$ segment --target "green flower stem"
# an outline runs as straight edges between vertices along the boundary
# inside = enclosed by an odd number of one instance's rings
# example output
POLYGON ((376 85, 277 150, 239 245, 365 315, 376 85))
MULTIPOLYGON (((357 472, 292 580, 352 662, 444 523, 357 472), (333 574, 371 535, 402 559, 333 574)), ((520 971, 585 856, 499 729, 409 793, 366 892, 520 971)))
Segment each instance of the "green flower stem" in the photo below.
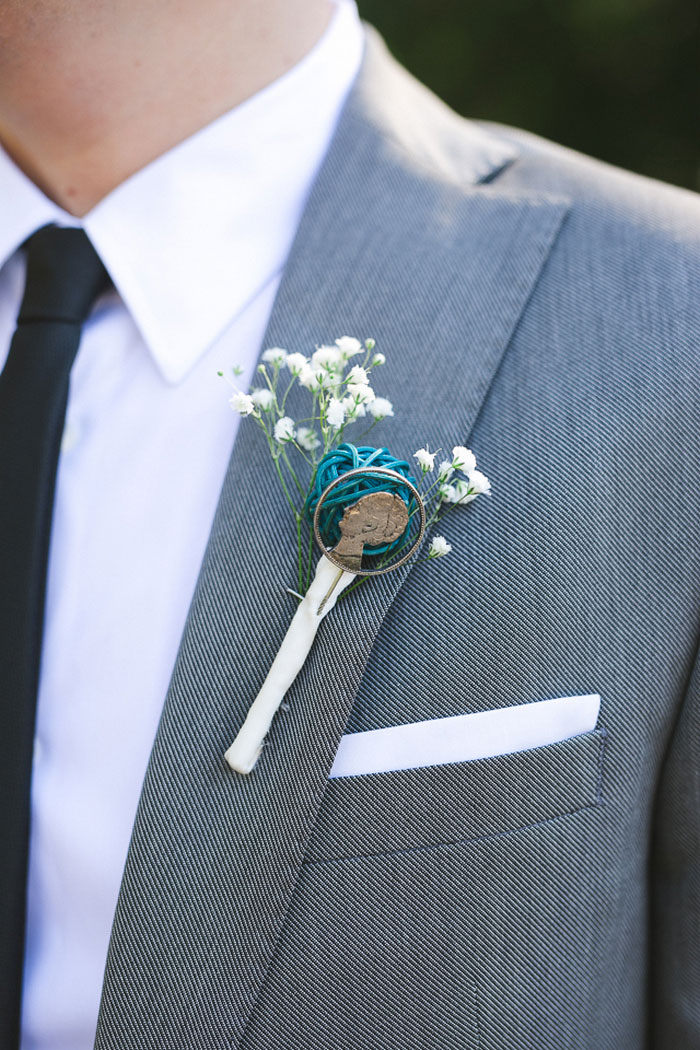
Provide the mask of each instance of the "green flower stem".
POLYGON ((301 516, 289 492, 288 487, 283 475, 279 461, 279 456, 274 455, 273 460, 283 491, 297 523, 301 520, 301 516))
MULTIPOLYGON (((442 484, 447 484, 446 476, 441 478, 440 473, 436 478, 422 494, 424 498, 428 498, 435 488, 436 488, 442 484)), ((421 480, 422 481, 425 477, 425 473, 421 479, 421 480)), ((437 450, 438 452, 441 450, 437 450)))
POLYGON ((310 466, 314 466, 314 462, 310 455, 300 446, 296 440, 290 442, 303 458, 310 466))
POLYGON ((275 403, 276 401, 276 392, 275 388, 276 386, 277 372, 276 368, 273 374, 275 381, 274 386, 270 379, 266 368, 263 374, 269 389, 275 396, 275 403))
POLYGON ((339 595, 337 599, 336 604, 341 601, 345 594, 349 593, 356 589, 372 577, 364 576, 359 578, 351 584, 339 595))
MULTIPOLYGON (((273 455, 273 461, 285 496, 295 518, 297 534, 297 556, 298 560, 297 573, 299 590, 302 591, 304 575, 302 537, 302 527, 303 517, 294 503, 291 496, 281 468, 279 455, 273 455)), ((292 469, 292 476, 297 480, 292 469)))
POLYGON ((282 446, 282 456, 296 487, 303 500, 306 498, 306 491, 302 486, 291 463, 286 447, 282 446))
POLYGON ((285 413, 285 408, 288 396, 296 380, 296 376, 292 376, 283 396, 280 411, 282 417, 285 413))
POLYGON ((445 505, 446 501, 441 501, 436 507, 432 521, 435 522, 443 520, 447 515, 457 507, 464 503, 468 496, 474 494, 468 491, 461 498, 453 503, 449 503, 446 509, 439 514, 439 513, 445 505))
POLYGON ((358 435, 357 440, 358 442, 364 439, 379 422, 379 419, 374 419, 370 426, 366 428, 363 432, 358 435))

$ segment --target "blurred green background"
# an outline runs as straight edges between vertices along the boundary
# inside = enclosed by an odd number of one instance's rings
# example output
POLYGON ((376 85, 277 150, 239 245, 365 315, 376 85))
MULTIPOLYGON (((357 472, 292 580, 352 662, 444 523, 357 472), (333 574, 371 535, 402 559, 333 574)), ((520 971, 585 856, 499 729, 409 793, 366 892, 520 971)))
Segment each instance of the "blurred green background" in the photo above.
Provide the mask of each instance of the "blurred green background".
POLYGON ((700 189, 700 0, 359 0, 361 16, 379 29, 396 57, 456 110, 466 116, 497 121, 520 127, 620 166, 696 190, 700 189))

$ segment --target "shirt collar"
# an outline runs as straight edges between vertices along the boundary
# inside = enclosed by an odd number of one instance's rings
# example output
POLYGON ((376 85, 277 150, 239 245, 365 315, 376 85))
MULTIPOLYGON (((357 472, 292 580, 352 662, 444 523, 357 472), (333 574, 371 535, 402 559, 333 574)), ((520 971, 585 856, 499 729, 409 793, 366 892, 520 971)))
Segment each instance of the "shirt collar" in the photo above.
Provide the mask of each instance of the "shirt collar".
POLYGON ((343 104, 360 65, 365 41, 353 0, 338 0, 332 20, 323 37, 302 61, 275 82, 131 176, 79 221, 52 202, 0 151, 0 200, 9 204, 0 224, 0 266, 33 230, 49 222, 84 227, 167 382, 179 383, 204 351, 284 265, 312 182, 329 144, 343 104))

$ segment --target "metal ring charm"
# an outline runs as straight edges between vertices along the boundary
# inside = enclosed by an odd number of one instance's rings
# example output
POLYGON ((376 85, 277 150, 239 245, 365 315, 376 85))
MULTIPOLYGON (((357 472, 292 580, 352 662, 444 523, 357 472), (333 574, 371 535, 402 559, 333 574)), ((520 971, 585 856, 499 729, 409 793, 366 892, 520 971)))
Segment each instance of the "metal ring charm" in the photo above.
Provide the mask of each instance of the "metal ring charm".
MULTIPOLYGON (((426 514, 424 502, 415 484, 403 475, 388 468, 367 466, 352 469, 338 476, 324 489, 315 507, 313 519, 313 529, 315 540, 327 559, 338 568, 347 571, 353 571, 356 575, 367 576, 384 574, 397 568, 409 559, 425 533, 426 525, 426 514), (354 476, 376 474, 402 483, 408 489, 416 503, 419 513, 419 526, 417 535, 407 552, 390 565, 375 569, 355 569, 349 570, 348 565, 334 555, 334 549, 326 547, 321 537, 319 527, 319 517, 324 502, 332 491, 340 484, 354 476)), ((359 494, 357 500, 363 497, 359 494)))

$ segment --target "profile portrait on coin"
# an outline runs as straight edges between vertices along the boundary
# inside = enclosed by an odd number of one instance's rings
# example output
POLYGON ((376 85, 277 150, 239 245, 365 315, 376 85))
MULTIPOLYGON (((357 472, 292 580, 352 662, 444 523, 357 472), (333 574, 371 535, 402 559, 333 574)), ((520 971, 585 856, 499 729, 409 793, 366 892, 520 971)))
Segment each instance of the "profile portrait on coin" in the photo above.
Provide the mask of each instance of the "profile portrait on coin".
POLYGON ((341 539, 335 548, 335 554, 346 563, 359 566, 365 546, 375 547, 393 543, 400 538, 407 528, 409 518, 407 505, 396 493, 381 491, 367 494, 346 509, 339 523, 341 539))

